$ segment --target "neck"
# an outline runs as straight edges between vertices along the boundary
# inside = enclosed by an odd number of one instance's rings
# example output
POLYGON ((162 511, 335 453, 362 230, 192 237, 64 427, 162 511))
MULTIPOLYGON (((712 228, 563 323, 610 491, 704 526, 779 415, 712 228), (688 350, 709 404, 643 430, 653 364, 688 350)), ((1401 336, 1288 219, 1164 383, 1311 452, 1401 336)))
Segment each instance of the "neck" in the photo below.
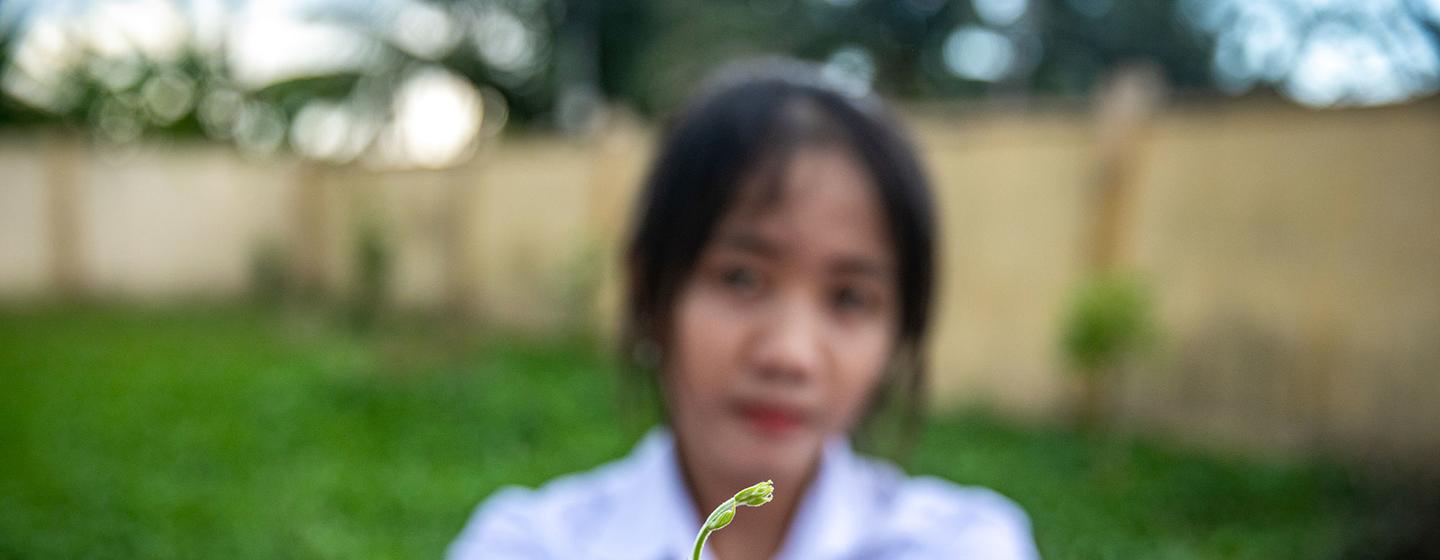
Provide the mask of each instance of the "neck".
MULTIPOLYGON (((771 502, 759 508, 741 507, 734 519, 726 528, 711 535, 707 545, 721 560, 739 560, 772 558, 779 552, 801 498, 806 494, 818 469, 818 458, 804 471, 778 473, 765 477, 774 481, 776 491, 771 502)), ((715 507, 734 496, 736 492, 762 480, 751 480, 742 474, 721 472, 717 469, 697 468, 699 464, 682 444, 677 446, 682 475, 696 510, 696 518, 703 521, 715 507)))

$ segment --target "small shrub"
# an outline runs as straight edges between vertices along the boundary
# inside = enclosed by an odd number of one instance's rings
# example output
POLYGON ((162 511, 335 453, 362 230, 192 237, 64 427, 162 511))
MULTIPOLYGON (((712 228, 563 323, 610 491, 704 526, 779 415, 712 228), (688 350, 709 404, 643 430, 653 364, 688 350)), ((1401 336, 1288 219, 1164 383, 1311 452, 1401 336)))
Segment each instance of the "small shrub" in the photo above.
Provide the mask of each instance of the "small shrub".
POLYGON ((1082 285, 1076 292, 1064 324, 1062 337, 1063 351, 1073 373, 1081 376, 1081 401, 1078 407, 1079 419, 1086 428, 1093 428, 1099 423, 1105 397, 1102 393, 1107 378, 1115 375, 1121 364, 1154 340, 1157 330, 1153 322, 1150 297, 1142 282, 1132 276, 1112 274, 1093 278, 1082 285))

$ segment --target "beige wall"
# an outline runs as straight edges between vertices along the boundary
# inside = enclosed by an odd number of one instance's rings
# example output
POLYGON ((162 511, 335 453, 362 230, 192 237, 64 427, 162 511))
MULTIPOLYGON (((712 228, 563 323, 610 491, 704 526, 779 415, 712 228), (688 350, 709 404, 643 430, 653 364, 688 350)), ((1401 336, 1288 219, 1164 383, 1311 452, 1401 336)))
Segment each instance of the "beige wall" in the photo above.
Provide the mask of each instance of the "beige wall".
MULTIPOLYGON (((1331 453, 1440 468, 1440 259, 1440 103, 1431 101, 1394 108, 1313 112, 1268 102, 1171 109, 1156 117, 1135 152, 1134 204, 1121 240, 1121 261, 1150 279, 1165 336, 1158 352, 1130 367, 1113 388, 1115 416, 1123 429, 1172 434, 1196 443, 1271 453, 1331 453)), ((128 298, 233 297, 246 292, 254 252, 265 242, 284 248, 304 283, 336 295, 353 289, 355 233, 368 221, 385 230, 396 264, 389 295, 399 306, 457 308, 499 323, 541 329, 579 321, 612 326, 617 295, 617 256, 635 189, 649 157, 650 132, 623 121, 592 141, 518 137, 487 148, 462 168, 429 172, 376 172, 287 161, 250 161, 216 145, 149 146, 127 155, 97 153, 75 139, 14 135, 0 138, 0 299, 27 299, 53 292, 63 272, 82 293, 128 298), (65 215, 74 222, 70 230, 54 226, 65 215)), ((942 215, 944 275, 932 356, 937 402, 986 404, 1020 417, 1049 421, 1069 414, 1073 390, 1055 339, 1071 288, 1085 273, 1099 167, 1091 118, 1082 111, 1015 113, 926 108, 907 112, 935 178, 942 215)))
POLYGON ((1088 121, 1082 115, 998 116, 960 120, 939 115, 915 115, 916 131, 928 154, 943 218, 943 279, 932 350, 936 389, 944 400, 988 404, 1043 420, 1064 412, 1065 386, 1055 376, 1061 365, 1054 338, 1070 287, 1084 272, 1081 256, 1087 234, 1083 217, 1094 167, 1088 145, 1088 121))
POLYGON ((69 138, 35 135, 0 139, 0 276, 0 295, 7 298, 43 296, 69 274, 77 290, 96 296, 148 299, 166 297, 200 297, 235 294, 245 289, 252 246, 261 238, 287 236, 285 214, 293 164, 251 165, 227 151, 200 145, 146 146, 134 152, 97 154, 69 138), (70 217, 60 221, 56 205, 63 205, 70 217), (73 240, 67 243, 56 239, 63 235, 73 240))
POLYGON ((1440 371, 1440 158, 1440 111, 1431 103, 1412 107, 1317 113, 1282 108, 1233 114, 1192 111, 1167 116, 1156 134, 1145 169, 1133 259, 1159 288, 1161 315, 1173 340, 1148 379, 1133 380, 1125 398, 1138 421, 1156 422, 1207 438, 1251 447, 1296 451, 1335 449, 1434 464, 1440 453, 1440 371))

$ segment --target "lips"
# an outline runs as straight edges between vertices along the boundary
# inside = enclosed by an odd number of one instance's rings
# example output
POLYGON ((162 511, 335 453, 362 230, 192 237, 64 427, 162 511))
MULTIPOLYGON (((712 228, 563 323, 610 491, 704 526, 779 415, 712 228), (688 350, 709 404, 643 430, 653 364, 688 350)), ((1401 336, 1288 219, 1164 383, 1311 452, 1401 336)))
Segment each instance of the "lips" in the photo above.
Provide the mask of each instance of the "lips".
POLYGON ((737 408, 740 416, 752 430, 766 437, 781 437, 794 432, 802 427, 805 422, 805 415, 795 408, 786 406, 763 403, 741 403, 737 408))

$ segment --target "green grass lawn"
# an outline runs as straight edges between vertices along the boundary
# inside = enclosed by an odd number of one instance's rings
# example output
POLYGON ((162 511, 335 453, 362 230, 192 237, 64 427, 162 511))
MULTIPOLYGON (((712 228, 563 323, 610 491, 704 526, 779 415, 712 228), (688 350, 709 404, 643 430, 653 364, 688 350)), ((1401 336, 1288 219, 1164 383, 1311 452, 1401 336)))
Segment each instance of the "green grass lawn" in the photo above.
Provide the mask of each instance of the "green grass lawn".
MULTIPOLYGON (((0 558, 437 558, 479 501, 502 484, 535 485, 562 473, 586 469, 627 453, 636 434, 617 423, 613 368, 597 346, 582 339, 534 340, 416 324, 358 334, 312 314, 244 310, 130 311, 86 308, 0 314, 0 558)), ((1046 558, 1328 558, 1355 535, 1358 495, 1341 471, 1304 465, 1265 465, 1209 458, 1153 445, 1018 428, 977 414, 938 418, 925 432, 913 470, 997 489, 1027 508, 1046 558)))

